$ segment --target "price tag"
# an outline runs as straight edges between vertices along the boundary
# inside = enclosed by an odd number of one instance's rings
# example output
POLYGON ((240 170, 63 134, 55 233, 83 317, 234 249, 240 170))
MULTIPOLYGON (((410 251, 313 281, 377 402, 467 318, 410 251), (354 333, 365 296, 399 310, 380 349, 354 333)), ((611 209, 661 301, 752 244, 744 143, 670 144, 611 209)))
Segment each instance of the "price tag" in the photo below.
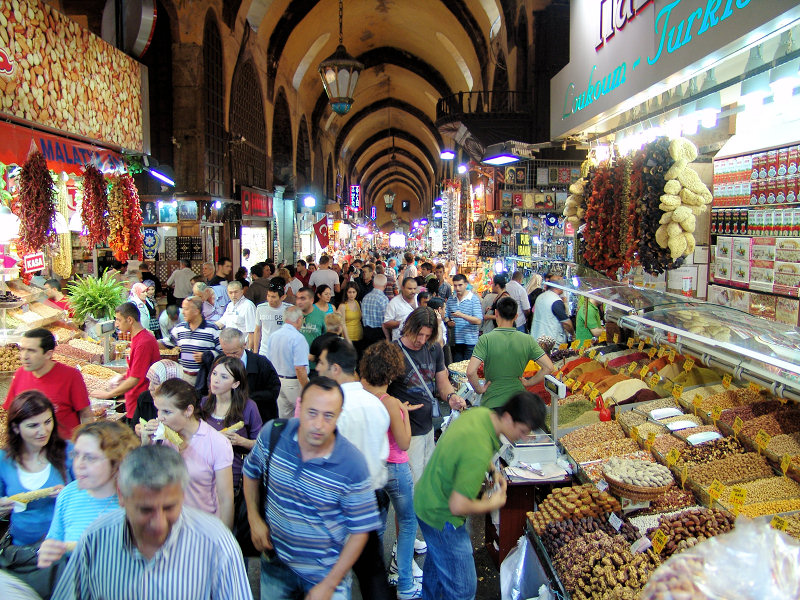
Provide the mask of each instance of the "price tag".
POLYGON ((651 338, 650 337, 646 337, 645 340, 646 344, 650 345, 652 342, 651 338))
POLYGON ((633 440, 637 442, 641 441, 640 440, 639 432, 638 431, 638 427, 635 426, 630 429, 630 435, 633 440))
POLYGON ((727 389, 730 387, 732 380, 732 376, 729 374, 724 375, 724 376, 722 380, 722 384, 725 389, 727 389))
POLYGON ((639 374, 643 381, 649 372, 649 370, 648 366, 643 366, 640 370, 639 374))
POLYGON ((606 481, 601 479, 596 485, 597 489, 601 492, 605 492, 608 488, 609 487, 607 482, 606 481))
POLYGON ((592 349, 590 353, 589 354, 590 359, 593 360, 594 360, 597 355, 597 349, 592 349))
POLYGON ((648 382, 648 385, 652 388, 656 386, 659 382, 661 377, 657 374, 659 373, 654 373, 650 378, 648 382))
POLYGON ((598 342, 602 343, 607 341, 607 333, 608 332, 604 331, 598 336, 598 342))
POLYGON ((770 522, 770 525, 775 529, 781 531, 785 531, 787 524, 785 519, 777 515, 775 515, 770 522))
POLYGON ((648 434, 646 442, 645 441, 645 446, 648 450, 652 449, 652 447, 654 443, 656 438, 656 434, 654 431, 650 431, 648 434))
POLYGON ((645 342, 644 341, 640 341, 638 345, 638 351, 641 352, 643 351, 645 346, 645 342))
POLYGON ((684 371, 689 372, 691 371, 695 364, 695 360, 692 358, 687 358, 684 362, 683 367, 684 371))
POLYGON ((674 349, 670 349, 668 355, 667 354, 669 363, 674 363, 676 358, 676 352, 674 349))
POLYGON ((718 479, 714 479, 711 485, 707 490, 710 497, 712 503, 718 500, 724 490, 724 487, 718 479))
POLYGON ((667 466, 670 467, 674 466, 677 462, 680 456, 678 451, 675 447, 668 452, 666 458, 667 462, 667 466))
POLYGON ((632 349, 635 344, 635 339, 632 337, 630 337, 627 341, 627 347, 630 349, 632 349))
POLYGON ((698 416, 698 412, 702 412, 703 397, 699 394, 695 394, 693 400, 693 404, 695 416, 698 416))
POLYGON ((734 420, 732 426, 733 432, 734 430, 735 435, 739 436, 738 435, 741 430, 743 426, 743 422, 741 418, 738 415, 734 420))
POLYGON ((632 554, 640 553, 644 552, 653 545, 651 542, 646 536, 641 538, 632 544, 630 549, 632 554))
POLYGON ((632 362, 628 365, 627 370, 627 374, 630 375, 636 370, 637 366, 638 366, 636 362, 632 362))
POLYGON ((760 451, 764 451, 767 447, 771 438, 772 437, 762 429, 756 435, 754 440, 756 445, 760 451))
POLYGON ((722 410, 719 406, 714 406, 712 410, 712 418, 715 423, 718 421, 721 415, 722 410))
POLYGON ((570 344, 570 348, 573 350, 577 350, 579 348, 580 344, 580 340, 575 340, 570 344))
POLYGON ((615 530, 619 531, 623 523, 622 519, 613 512, 609 515, 608 522, 615 530))
POLYGON ((575 380, 571 378, 568 378, 565 383, 566 386, 572 390, 575 383, 575 380))
POLYGON ((648 355, 651 359, 656 355, 657 351, 655 347, 651 347, 648 351, 648 355))
POLYGON ((688 466, 685 462, 684 464, 680 474, 681 483, 681 487, 685 490, 685 483, 688 478, 688 466))
POLYGON ((673 386, 672 391, 672 396, 677 400, 681 398, 683 393, 683 385, 679 384, 677 384, 673 386))
POLYGON ((792 462, 792 457, 788 454, 782 455, 780 466, 785 477, 792 462))
POLYGON ((668 541, 668 537, 663 531, 659 529, 654 535, 652 541, 652 546, 654 551, 658 554, 660 553, 668 541))
POLYGON ((619 344, 620 339, 620 335, 619 333, 615 333, 612 339, 614 344, 619 344))
POLYGON ((752 382, 751 381, 748 385, 748 389, 753 392, 755 393, 759 393, 761 389, 760 386, 752 382))
POLYGON ((564 343, 559 344, 559 350, 566 350, 569 346, 566 342, 564 343))
POLYGON ((589 391, 591 391, 591 385, 588 383, 587 383, 583 386, 582 390, 583 394, 588 394, 589 391))
POLYGON ((666 350, 663 348, 665 347, 660 347, 657 352, 658 359, 659 358, 661 358, 666 354, 666 350))
POLYGON ((731 488, 729 498, 729 502, 735 506, 737 506, 740 511, 744 504, 746 500, 747 494, 747 490, 739 486, 731 488))
POLYGON ((589 394, 589 398, 594 402, 600 393, 599 390, 593 388, 589 394))
POLYGON ((584 341, 582 347, 585 349, 587 349, 591 347, 592 345, 592 341, 588 339, 584 341))

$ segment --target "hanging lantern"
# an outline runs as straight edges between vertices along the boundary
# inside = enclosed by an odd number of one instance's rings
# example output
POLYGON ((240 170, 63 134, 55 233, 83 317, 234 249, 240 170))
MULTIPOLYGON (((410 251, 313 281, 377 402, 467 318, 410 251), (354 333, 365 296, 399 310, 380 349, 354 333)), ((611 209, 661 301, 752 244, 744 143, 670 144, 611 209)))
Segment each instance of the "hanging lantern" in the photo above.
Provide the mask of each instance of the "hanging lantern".
POLYGON ((360 72, 364 69, 364 65, 349 54, 343 45, 342 26, 342 19, 343 15, 342 0, 339 0, 339 43, 334 53, 320 63, 318 70, 332 110, 338 114, 343 115, 349 111, 353 102, 354 92, 360 72))

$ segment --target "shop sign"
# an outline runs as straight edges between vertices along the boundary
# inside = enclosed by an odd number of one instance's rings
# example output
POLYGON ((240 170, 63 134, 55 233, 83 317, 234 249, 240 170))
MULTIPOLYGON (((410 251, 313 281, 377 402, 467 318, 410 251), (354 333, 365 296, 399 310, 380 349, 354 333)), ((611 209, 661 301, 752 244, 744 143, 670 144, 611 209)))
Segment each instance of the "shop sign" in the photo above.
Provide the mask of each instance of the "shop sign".
POLYGON ((677 74, 684 80, 705 69, 709 62, 722 59, 744 47, 743 38, 756 39, 760 33, 767 34, 800 16, 800 7, 795 0, 772 0, 765 2, 745 0, 570 0, 570 63, 551 80, 551 138, 556 139, 590 126, 612 111, 626 110, 653 95, 647 90, 677 74))
POLYGON ((28 0, 23 9, 15 9, 16 2, 0 2, 0 24, 8 35, 0 36, 0 112, 11 117, 117 147, 140 152, 149 152, 149 141, 145 140, 143 124, 146 120, 146 99, 142 93, 142 79, 148 75, 141 64, 95 35, 83 29, 73 21, 41 0, 28 0))
POLYGON ((155 228, 144 228, 143 235, 143 255, 146 260, 151 260, 155 259, 157 254, 160 240, 160 237, 155 228))
POLYGON ((350 185, 350 207, 354 213, 361 209, 361 193, 360 185, 350 185))
POLYGON ((43 252, 38 252, 23 256, 23 268, 25 273, 30 273, 42 270, 45 266, 45 260, 43 252))
POLYGON ((124 170, 125 166, 121 155, 115 152, 85 143, 74 141, 4 122, 0 122, 0 163, 23 165, 33 143, 39 148, 44 156, 50 169, 57 172, 63 171, 71 175, 82 175, 84 166, 90 163, 95 165, 100 170, 107 173, 124 170))
POLYGON ((373 205, 370 210, 370 219, 374 221, 376 220, 376 206, 373 205))
POLYGON ((263 191, 243 186, 240 188, 241 198, 242 216, 257 217, 264 217, 268 218, 273 216, 273 197, 263 191))
POLYGON ((516 233, 516 252, 517 256, 522 256, 531 257, 531 243, 530 234, 526 233, 516 233))

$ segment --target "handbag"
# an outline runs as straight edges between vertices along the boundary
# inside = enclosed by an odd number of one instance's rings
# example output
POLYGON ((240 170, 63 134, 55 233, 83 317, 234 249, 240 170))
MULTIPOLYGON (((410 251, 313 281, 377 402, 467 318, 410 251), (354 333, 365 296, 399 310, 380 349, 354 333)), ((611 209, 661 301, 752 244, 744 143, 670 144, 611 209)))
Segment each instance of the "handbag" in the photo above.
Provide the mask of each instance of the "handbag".
POLYGON ((7 571, 31 587, 45 600, 49 598, 54 589, 61 571, 65 568, 67 561, 64 557, 49 567, 41 568, 37 567, 38 557, 38 552, 41 542, 25 545, 13 545, 10 532, 7 532, 0 542, 0 569, 7 571))
POLYGON ((436 418, 441 416, 440 409, 437 401, 424 381, 415 362, 408 353, 401 342, 399 345, 405 356, 410 363, 416 374, 423 386, 432 404, 432 416, 436 418))

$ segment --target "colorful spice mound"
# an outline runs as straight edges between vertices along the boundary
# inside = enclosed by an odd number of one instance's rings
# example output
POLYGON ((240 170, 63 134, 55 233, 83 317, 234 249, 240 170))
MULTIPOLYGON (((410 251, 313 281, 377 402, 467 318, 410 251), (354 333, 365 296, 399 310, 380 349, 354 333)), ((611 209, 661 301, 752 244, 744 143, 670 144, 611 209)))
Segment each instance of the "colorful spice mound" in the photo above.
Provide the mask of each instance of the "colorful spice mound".
POLYGON ((131 258, 142 259, 143 236, 141 231, 142 223, 142 217, 138 194, 133 179, 130 175, 124 174, 111 179, 111 185, 108 197, 108 216, 110 233, 108 239, 109 246, 118 260, 125 261, 131 258))
POLYGON ((20 238, 18 244, 22 251, 20 255, 28 253, 41 251, 47 246, 55 242, 55 206, 56 192, 54 183, 49 171, 44 157, 38 148, 33 148, 21 170, 19 185, 19 195, 17 207, 17 213, 20 219, 20 238))
POLYGON ((102 173, 94 165, 90 164, 85 167, 83 183, 83 198, 81 206, 81 219, 87 231, 85 238, 87 245, 91 248, 98 244, 104 244, 109 236, 109 224, 107 218, 109 211, 107 185, 102 173))

